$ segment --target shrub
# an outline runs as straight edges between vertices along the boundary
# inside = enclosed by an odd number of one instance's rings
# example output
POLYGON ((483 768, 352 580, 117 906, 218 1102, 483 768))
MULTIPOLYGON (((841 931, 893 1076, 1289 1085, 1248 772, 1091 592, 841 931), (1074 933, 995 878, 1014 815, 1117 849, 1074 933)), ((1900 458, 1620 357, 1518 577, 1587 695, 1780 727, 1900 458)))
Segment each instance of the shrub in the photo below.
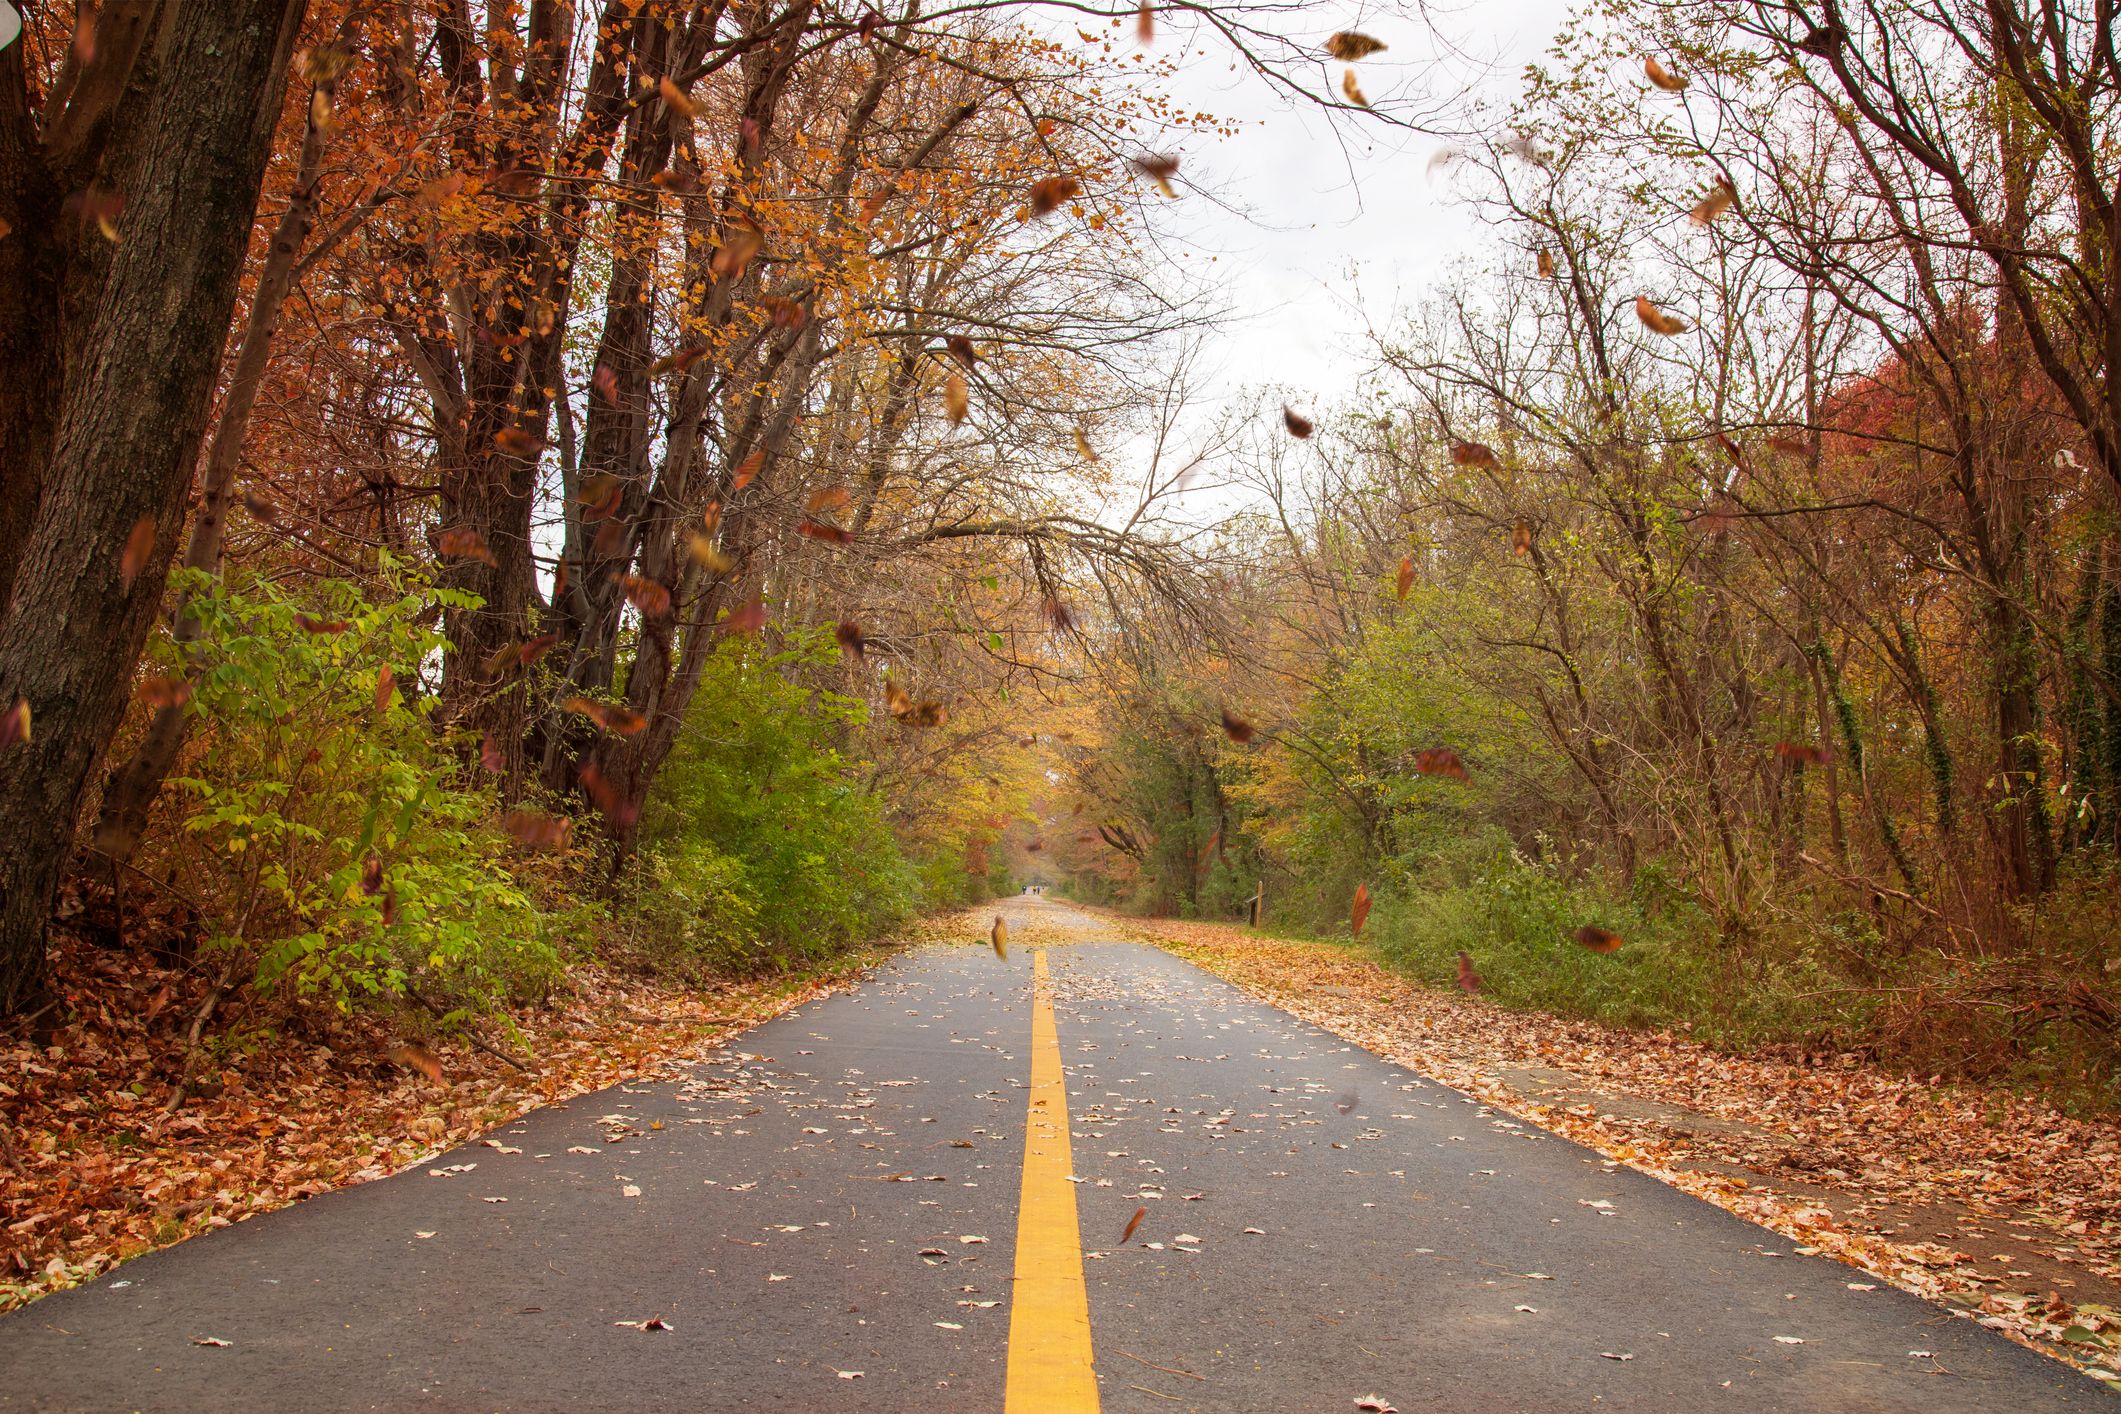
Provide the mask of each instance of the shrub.
POLYGON ((331 580, 306 587, 301 600, 265 579, 230 586, 193 572, 188 585, 204 634, 193 650, 193 751, 186 774, 172 782, 188 806, 180 868, 204 902, 212 947, 249 950, 259 989, 286 984, 349 1008, 364 1000, 420 994, 439 1006, 482 1012, 547 982, 558 970, 553 921, 510 876, 504 839, 487 823, 492 801, 456 785, 456 766, 431 728, 431 702, 417 692, 418 674, 445 650, 435 624, 440 607, 477 601, 408 580, 373 603, 353 584, 331 580), (385 693, 378 680, 387 669, 399 685, 385 693))

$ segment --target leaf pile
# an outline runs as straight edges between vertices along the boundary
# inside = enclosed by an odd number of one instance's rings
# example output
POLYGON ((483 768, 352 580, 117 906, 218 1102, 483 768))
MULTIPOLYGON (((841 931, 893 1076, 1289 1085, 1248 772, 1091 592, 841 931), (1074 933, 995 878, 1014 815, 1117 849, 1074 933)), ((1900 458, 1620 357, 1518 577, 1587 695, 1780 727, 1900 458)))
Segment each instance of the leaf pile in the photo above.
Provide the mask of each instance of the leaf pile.
POLYGON ((1984 1086, 1935 1084, 1839 1055, 1821 1062, 1795 1053, 1730 1055, 1673 1034, 1632 1032, 1552 1015, 1508 1010, 1477 996, 1429 990, 1343 944, 1287 941, 1220 925, 1116 918, 1142 937, 1318 1026, 1723 1208, 2107 1378, 2121 1367, 2121 1125, 2073 1119, 2038 1101, 1984 1086), (1716 1118, 1702 1129, 1612 1112, 1626 1104, 1543 1103, 1502 1074, 1528 1065, 1564 1069, 1607 1102, 1636 1097, 1716 1118), (2010 1289, 2030 1271, 1999 1269, 1996 1229, 2007 1223, 2032 1227, 2035 1255, 2069 1271, 2040 1292, 2010 1289), (1940 1221, 1957 1223, 1950 1242, 1928 1241, 1940 1221))
POLYGON ((49 1034, 0 1038, 0 1312, 93 1278, 131 1257, 338 1187, 387 1177, 544 1105, 641 1075, 843 984, 884 954, 882 947, 853 952, 818 971, 698 989, 584 963, 542 1007, 516 1015, 520 1036, 521 1070, 457 1037, 394 1043, 375 1015, 344 1018, 315 1005, 266 1014, 238 1007, 226 1026, 208 1030, 187 1098, 172 1114, 164 1110, 184 1068, 184 1035, 211 982, 201 972, 166 969, 145 954, 101 948, 55 929, 52 979, 64 1018, 49 1034), (391 1058, 392 1051, 441 1064, 439 1083, 421 1065, 391 1058))

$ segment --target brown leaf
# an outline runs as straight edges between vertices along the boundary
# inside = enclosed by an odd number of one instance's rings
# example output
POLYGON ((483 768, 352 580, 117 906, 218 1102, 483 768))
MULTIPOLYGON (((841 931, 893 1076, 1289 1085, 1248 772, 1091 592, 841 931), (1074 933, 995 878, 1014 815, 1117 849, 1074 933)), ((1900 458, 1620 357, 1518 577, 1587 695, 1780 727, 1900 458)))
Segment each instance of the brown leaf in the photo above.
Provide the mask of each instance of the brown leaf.
POLYGON ((1704 198, 1691 209, 1689 217, 1693 223, 1704 226, 1709 225, 1733 206, 1736 199, 1735 190, 1725 181, 1719 179, 1704 198))
POLYGON ((157 538, 157 525, 154 517, 146 516, 137 521, 129 534, 120 558, 121 583, 125 592, 129 593, 145 568, 155 546, 157 538))
POLYGON ((599 811, 606 819, 621 826, 629 826, 638 818, 639 810, 638 804, 625 798, 604 776, 593 761, 581 769, 577 779, 599 811))
POLYGON ((1146 153, 1130 158, 1130 165, 1137 173, 1152 180, 1164 196, 1174 199, 1177 194, 1171 179, 1177 174, 1181 160, 1176 156, 1146 153))
POLYGON ((800 330, 807 322, 808 314, 799 302, 783 296, 770 295, 760 298, 760 306, 766 311, 773 326, 788 331, 800 330))
POLYGON ((731 280, 739 277, 762 249, 764 235, 754 227, 734 226, 725 229, 723 240, 710 261, 710 271, 717 279, 731 280))
POLYGON ((0 750, 31 740, 31 711, 26 699, 18 697, 16 703, 4 716, 0 716, 0 750))
POLYGON ((387 664, 379 669, 373 695, 374 710, 379 716, 388 710, 395 690, 395 677, 391 668, 387 664))
POLYGON ((1355 892, 1351 909, 1351 931, 1353 935, 1359 936, 1371 912, 1372 902, 1370 893, 1365 883, 1358 883, 1355 892))
POLYGON ((526 848, 554 851, 565 850, 571 839, 571 820, 549 816, 535 811, 519 810, 507 813, 500 822, 504 832, 526 848))
POLYGON ((1148 0, 1141 0, 1138 5, 1136 33, 1138 42, 1145 47, 1154 42, 1156 27, 1154 9, 1148 0))
POLYGON ((1064 633, 1073 631, 1076 626, 1073 614, 1058 596, 1049 594, 1042 598, 1042 611, 1048 623, 1055 629, 1064 633))
POLYGON ((1253 740, 1256 733, 1255 725, 1224 708, 1221 713, 1221 720, 1224 731, 1230 740, 1239 744, 1248 744, 1253 740))
POLYGON ((1645 327, 1660 335, 1671 336, 1685 332, 1689 326, 1685 321, 1662 310, 1645 296, 1638 296, 1635 302, 1635 310, 1640 321, 1645 327))
POLYGON ((1415 575, 1415 569, 1411 556, 1406 556, 1401 559, 1396 578, 1396 589, 1397 599, 1403 603, 1409 594, 1415 575))
POLYGON ((618 401, 619 392, 616 375, 610 368, 600 365, 591 376, 591 388, 604 402, 615 405, 618 401))
POLYGON ((690 119, 696 116, 696 107, 689 95, 668 77, 660 77, 657 82, 657 90, 665 106, 677 115, 690 119))
POLYGON ((1341 86, 1344 95, 1352 104, 1366 109, 1370 107, 1370 103, 1360 86, 1356 72, 1352 67, 1344 71, 1341 86))
POLYGON ((952 334, 945 337, 945 344, 948 354, 967 370, 973 369, 981 357, 973 341, 965 335, 952 334))
POLYGON ((1446 746, 1426 748, 1418 753, 1414 760, 1414 768, 1418 774, 1444 777, 1461 781, 1468 780, 1468 774, 1460 756, 1454 749, 1446 746))
POLYGON ((1477 442, 1461 442, 1453 445, 1452 456, 1453 463, 1462 466, 1495 467, 1499 466, 1499 459, 1491 447, 1477 442))
POLYGON ((1578 944, 1595 953, 1608 955, 1623 946, 1623 938, 1619 934, 1595 925, 1583 925, 1574 930, 1573 937, 1578 944))
POLYGON ((1520 519, 1514 523, 1512 530, 1512 552, 1521 557, 1529 555, 1533 545, 1532 527, 1528 521, 1520 519))
POLYGON ((1659 89, 1670 92, 1678 92, 1687 87, 1689 82, 1687 78, 1669 70, 1653 56, 1645 56, 1644 71, 1651 82, 1659 89))
POLYGON ((444 1078, 443 1066, 438 1056, 427 1048, 415 1042, 403 1041, 392 1046, 388 1054, 393 1061, 408 1070, 423 1074, 432 1082, 440 1084, 444 1078))
POLYGON ((1461 949, 1458 954, 1456 984, 1464 991, 1470 994, 1479 992, 1481 985, 1481 980, 1468 953, 1461 949))
POLYGON ((493 440, 495 447, 505 454, 523 458, 530 458, 539 455, 547 445, 544 439, 526 429, 515 427, 506 427, 496 433, 493 440))
POLYGON ((814 515, 824 511, 843 508, 850 504, 851 494, 843 484, 833 484, 813 491, 806 499, 805 506, 806 513, 814 515))
POLYGON ((1299 439, 1308 439, 1314 431, 1314 424, 1309 420, 1299 415, 1285 405, 1282 409, 1285 427, 1290 434, 1299 439))
POLYGON ((744 490, 754 481, 762 469, 766 458, 766 449, 762 447, 754 450, 739 463, 731 474, 730 488, 732 492, 744 490))
POLYGON ((343 633, 352 627, 351 621, 316 618, 304 613, 297 613, 292 617, 295 624, 307 632, 327 635, 343 633))
POLYGON ((440 554, 446 557, 475 559, 493 567, 498 564, 483 535, 477 530, 467 527, 457 527, 441 532, 437 539, 437 547, 440 554))
POLYGON ((365 858, 363 865, 360 886, 364 894, 374 896, 380 892, 383 886, 383 863, 379 856, 372 853, 365 858))
POLYGON ((146 679, 140 685, 138 696, 143 705, 157 710, 178 706, 189 700, 192 695, 192 685, 182 677, 171 675, 161 675, 146 679))
POLYGON ((1813 744, 1784 741, 1778 743, 1774 749, 1778 758, 1794 765, 1824 765, 1830 758, 1830 752, 1826 748, 1813 744))
POLYGON ((580 695, 568 698, 562 705, 564 709, 587 717, 601 727, 618 735, 634 735, 643 730, 648 720, 640 713, 622 705, 601 703, 580 695))
POLYGON ((688 550, 696 562, 710 574, 719 575, 724 574, 734 567, 735 560, 717 547, 711 537, 696 531, 687 531, 688 550))
POLYGON ((1147 1206, 1140 1206, 1127 1224, 1123 1231, 1119 1244, 1123 1245, 1130 1241, 1148 1213, 1147 1206))
POLYGON ((969 387, 961 372, 952 371, 945 383, 943 392, 944 406, 947 415, 952 423, 963 423, 969 414, 969 387))
POLYGON ((728 613, 719 623, 718 628, 723 635, 736 635, 755 634, 765 626, 768 617, 760 595, 755 592, 748 600, 728 613))
POLYGON ((797 531, 800 535, 818 542, 843 546, 854 544, 856 538, 853 531, 806 517, 797 525, 797 531))
POLYGON ((670 612, 672 601, 669 589, 655 580, 636 574, 623 576, 621 583, 627 598, 645 618, 661 618, 670 612))
POLYGON ((1372 54, 1384 51, 1388 47, 1384 43, 1366 34, 1356 31, 1342 31, 1329 35, 1324 47, 1331 58, 1348 63, 1354 63, 1372 54))
POLYGON ((1536 260, 1539 277, 1550 279, 1555 278, 1557 271, 1555 258, 1550 249, 1542 248, 1537 251, 1536 260))
POLYGON ((835 632, 836 641, 843 651, 858 660, 864 659, 866 651, 866 637, 861 627, 854 619, 844 619, 837 624, 835 632))
POLYGON ((1040 180, 1031 187, 1028 198, 1030 208, 1034 216, 1041 217, 1049 215, 1079 195, 1082 189, 1080 181, 1072 176, 1052 176, 1040 180))
POLYGON ((499 775, 505 774, 507 767, 506 757, 490 732, 482 738, 480 758, 483 769, 490 774, 499 775))
POLYGON ((996 955, 1005 960, 1007 956, 1008 932, 1007 923, 998 913, 994 918, 990 934, 990 941, 996 955))

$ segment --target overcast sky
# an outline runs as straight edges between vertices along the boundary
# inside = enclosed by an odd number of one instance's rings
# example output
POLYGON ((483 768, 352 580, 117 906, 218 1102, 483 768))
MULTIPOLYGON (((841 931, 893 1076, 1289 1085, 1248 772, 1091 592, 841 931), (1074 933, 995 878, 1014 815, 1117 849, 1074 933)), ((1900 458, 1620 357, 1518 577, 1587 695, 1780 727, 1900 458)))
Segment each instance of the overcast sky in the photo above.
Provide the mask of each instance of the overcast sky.
MULTIPOLYGON (((1284 384, 1326 401, 1352 388, 1364 363, 1362 318, 1351 306, 1359 289, 1365 310, 1380 318, 1395 306, 1413 305, 1456 257, 1479 243, 1479 229, 1452 201, 1448 176, 1431 180, 1425 168, 1439 141, 1361 120, 1337 124, 1322 111, 1288 99, 1256 75, 1230 72, 1228 52, 1207 39, 1195 43, 1173 90, 1185 107, 1201 109, 1243 125, 1237 137, 1194 138, 1185 145, 1183 172, 1240 211, 1191 192, 1169 214, 1172 251, 1188 250, 1187 267, 1208 261, 1221 296, 1242 316, 1218 342, 1216 392, 1227 398, 1266 384, 1284 384)), ((1449 94, 1465 88, 1504 106, 1519 94, 1524 66, 1544 53, 1571 7, 1567 0, 1477 0, 1438 14, 1448 49, 1414 24, 1364 16, 1358 7, 1309 6, 1317 40, 1335 28, 1359 27, 1390 47, 1357 67, 1368 96, 1382 107, 1394 92, 1449 94)), ((1158 41, 1175 49, 1185 36, 1172 28, 1158 41)), ((1337 83, 1343 65, 1330 64, 1324 81, 1337 83)))

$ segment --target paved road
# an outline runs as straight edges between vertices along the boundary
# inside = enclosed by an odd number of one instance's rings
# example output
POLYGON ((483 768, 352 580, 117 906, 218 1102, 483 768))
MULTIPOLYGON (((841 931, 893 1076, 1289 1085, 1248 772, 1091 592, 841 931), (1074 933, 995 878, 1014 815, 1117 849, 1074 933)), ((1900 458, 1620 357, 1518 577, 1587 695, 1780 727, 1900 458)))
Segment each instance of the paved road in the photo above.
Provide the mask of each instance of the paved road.
POLYGON ((1019 940, 1005 963, 982 946, 924 948, 671 1074, 553 1106, 408 1174, 324 1196, 186 1243, 0 1320, 0 1408, 107 1410, 878 1410, 1347 1411, 1373 1391, 1403 1410, 2061 1410, 2107 1404, 2096 1383, 1899 1292, 1850 1290, 1862 1273, 1792 1252, 1787 1241, 1352 1047, 1153 949, 1120 941, 1058 904, 1011 903, 1019 940))

